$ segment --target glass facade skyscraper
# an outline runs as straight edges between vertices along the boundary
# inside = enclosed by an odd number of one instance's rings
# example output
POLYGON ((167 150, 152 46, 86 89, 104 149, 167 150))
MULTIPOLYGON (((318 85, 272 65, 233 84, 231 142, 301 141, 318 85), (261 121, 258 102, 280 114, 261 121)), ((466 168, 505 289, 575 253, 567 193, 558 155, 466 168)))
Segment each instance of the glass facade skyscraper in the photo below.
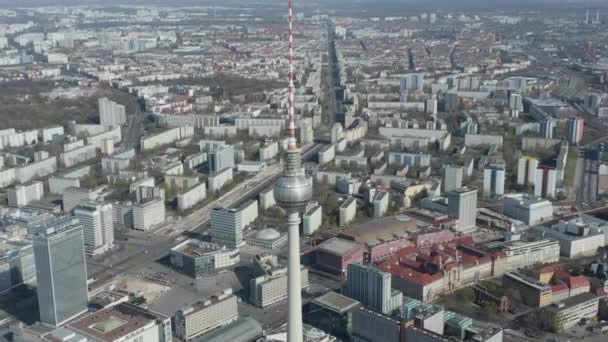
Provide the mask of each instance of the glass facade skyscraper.
POLYGON ((62 220, 55 220, 51 224, 40 228, 33 238, 34 253, 36 268, 38 298, 41 322, 53 326, 59 326, 88 310, 88 300, 87 277, 85 258, 83 230, 77 218, 66 217, 62 220))

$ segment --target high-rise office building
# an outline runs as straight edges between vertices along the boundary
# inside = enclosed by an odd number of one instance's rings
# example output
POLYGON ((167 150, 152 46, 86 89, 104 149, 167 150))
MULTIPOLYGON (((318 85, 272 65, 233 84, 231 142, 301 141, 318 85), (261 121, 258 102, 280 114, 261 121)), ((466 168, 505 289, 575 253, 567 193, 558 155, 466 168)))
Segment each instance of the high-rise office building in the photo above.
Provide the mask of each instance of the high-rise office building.
POLYGON ((444 192, 448 192, 452 190, 457 189, 462 187, 463 172, 463 168, 458 166, 446 165, 443 169, 443 182, 444 192))
POLYGON ((536 174, 536 170, 538 167, 538 159, 531 157, 524 156, 519 158, 518 162, 517 185, 534 185, 536 174))
POLYGON ((74 215, 79 219, 83 229, 85 248, 85 252, 90 255, 97 255, 102 254, 112 248, 114 243, 113 209, 112 204, 105 203, 86 202, 75 208, 74 215))
POLYGON ((581 117, 572 117, 574 118, 569 118, 568 123, 568 141, 572 144, 578 145, 582 140, 583 136, 584 124, 584 119, 581 117))
POLYGON ((392 292, 391 283, 391 274, 370 266, 359 264, 350 264, 348 267, 347 280, 347 290, 348 296, 360 302, 367 307, 375 311, 387 314, 392 312, 400 306, 403 298, 402 293, 397 291, 392 292))
POLYGON ((35 259, 37 280, 37 289, 40 317, 40 322, 53 326, 59 326, 81 314, 87 311, 88 305, 87 272, 86 268, 83 229, 77 217, 65 217, 53 220, 41 226, 33 236, 34 255, 35 259))
POLYGON ((212 242, 221 246, 225 246, 232 249, 240 247, 243 242, 243 235, 242 231, 243 227, 242 220, 243 220, 241 211, 235 208, 230 209, 217 207, 211 211, 211 234, 212 242))
POLYGON ((257 200, 251 200, 246 202, 238 208, 224 208, 220 207, 214 208, 211 212, 211 233, 212 241, 219 245, 234 249, 240 247, 243 243, 243 230, 258 217, 258 205, 257 200))
POLYGON ((555 197, 556 192, 557 172, 554 168, 546 166, 539 166, 536 171, 535 178, 535 185, 534 192, 535 196, 546 198, 551 198, 555 197))
POLYGON ((477 190, 470 190, 466 188, 459 189, 456 189, 448 192, 448 215, 450 218, 458 220, 458 231, 466 231, 476 227, 477 199, 477 190))
POLYGON ((484 196, 500 195, 504 195, 505 177, 505 170, 504 165, 500 164, 491 164, 484 167, 483 192, 484 196))
POLYGON ((226 145, 217 148, 208 153, 208 163, 209 171, 213 173, 221 171, 227 168, 233 168, 235 164, 234 153, 234 146, 230 145, 226 145))
POLYGON ((30 184, 25 185, 21 184, 7 190, 8 201, 8 205, 12 207, 21 207, 26 205, 33 201, 37 201, 42 199, 44 195, 44 191, 43 182, 37 181, 30 184))

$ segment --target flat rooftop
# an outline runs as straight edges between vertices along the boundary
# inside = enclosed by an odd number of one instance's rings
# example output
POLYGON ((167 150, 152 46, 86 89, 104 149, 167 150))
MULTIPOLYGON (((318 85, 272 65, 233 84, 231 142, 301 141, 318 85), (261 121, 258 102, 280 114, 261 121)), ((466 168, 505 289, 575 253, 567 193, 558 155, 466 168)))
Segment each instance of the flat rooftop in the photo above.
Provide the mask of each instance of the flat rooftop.
POLYGON ((69 328, 93 337, 103 341, 114 341, 122 338, 132 333, 148 324, 167 319, 164 315, 157 314, 134 305, 125 303, 121 303, 113 307, 96 312, 85 317, 73 323, 69 324, 69 328))
POLYGON ((375 241, 389 240, 416 232, 421 229, 429 226, 429 224, 425 222, 407 215, 397 215, 376 219, 356 226, 341 233, 340 236, 361 243, 371 243, 375 241))
POLYGON ((255 340, 263 335, 263 329, 261 324, 251 317, 240 317, 234 322, 228 325, 215 329, 208 333, 194 338, 192 342, 215 342, 255 340))
POLYGON ((587 292, 588 293, 582 293, 578 295, 564 299, 564 300, 554 304, 554 305, 560 309, 564 309, 570 307, 589 301, 594 300, 599 300, 598 297, 591 293, 587 292))
POLYGON ((531 277, 526 276, 522 274, 514 272, 507 272, 509 273, 505 273, 504 277, 508 277, 518 281, 519 282, 528 286, 536 288, 540 290, 549 290, 550 292, 551 287, 531 277))
POLYGON ((348 240, 340 238, 332 238, 319 245, 318 249, 335 255, 342 256, 349 254, 353 252, 359 248, 364 248, 361 245, 353 241, 348 240))
POLYGON ((188 315, 199 311, 206 308, 225 301, 235 297, 230 290, 229 292, 219 295, 215 295, 208 298, 202 301, 197 302, 192 304, 185 308, 181 311, 185 314, 183 315, 188 315))
POLYGON ((204 242, 202 241, 188 240, 173 248, 172 250, 194 258, 201 257, 207 255, 212 254, 223 249, 223 248, 216 244, 204 242))
POLYGON ((361 304, 355 300, 332 291, 314 299, 312 302, 322 307, 341 314, 359 306, 361 304))

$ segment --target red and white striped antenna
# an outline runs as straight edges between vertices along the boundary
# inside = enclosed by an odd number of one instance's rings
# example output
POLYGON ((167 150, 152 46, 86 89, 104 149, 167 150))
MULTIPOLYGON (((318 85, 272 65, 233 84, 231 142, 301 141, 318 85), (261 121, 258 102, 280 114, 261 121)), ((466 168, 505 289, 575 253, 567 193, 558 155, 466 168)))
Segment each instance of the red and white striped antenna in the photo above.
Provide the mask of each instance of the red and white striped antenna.
POLYGON ((289 109, 288 107, 289 121, 289 135, 288 150, 297 150, 297 143, 295 129, 295 96, 294 73, 294 40, 293 17, 293 0, 288 0, 289 8, 289 14, 288 18, 289 24, 289 78, 288 101, 289 109))

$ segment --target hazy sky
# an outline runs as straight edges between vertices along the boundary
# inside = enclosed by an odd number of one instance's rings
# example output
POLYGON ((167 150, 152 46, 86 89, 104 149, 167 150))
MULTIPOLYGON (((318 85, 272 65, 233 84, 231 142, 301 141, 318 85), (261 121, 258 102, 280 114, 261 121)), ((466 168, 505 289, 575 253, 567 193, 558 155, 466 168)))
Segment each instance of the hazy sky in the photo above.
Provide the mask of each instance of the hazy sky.
MULTIPOLYGON (((313 3, 320 3, 328 7, 364 7, 375 8, 379 6, 388 8, 411 9, 443 9, 455 11, 459 10, 482 9, 486 10, 494 8, 507 9, 527 8, 563 5, 570 7, 580 5, 608 7, 608 0, 293 0, 301 5, 313 3)), ((83 5, 87 4, 104 5, 118 5, 151 3, 165 5, 206 5, 215 3, 219 5, 229 3, 238 3, 238 1, 228 0, 18 0, 0 0, 0 6, 21 7, 39 5, 83 5)), ((242 4, 261 3, 270 3, 275 4, 286 3, 288 0, 239 0, 242 4)))

